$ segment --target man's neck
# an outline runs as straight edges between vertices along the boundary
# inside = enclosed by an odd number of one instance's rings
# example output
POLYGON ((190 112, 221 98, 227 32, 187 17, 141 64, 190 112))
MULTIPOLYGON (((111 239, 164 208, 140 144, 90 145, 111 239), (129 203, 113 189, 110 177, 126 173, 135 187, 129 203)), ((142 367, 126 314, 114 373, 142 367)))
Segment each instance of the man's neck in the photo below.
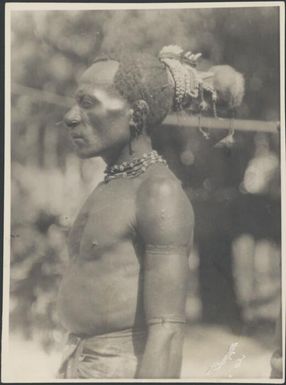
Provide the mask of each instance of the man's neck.
POLYGON ((130 143, 128 143, 119 149, 114 149, 107 154, 102 157, 107 165, 121 164, 123 162, 128 162, 133 159, 142 157, 144 153, 148 153, 152 151, 152 147, 151 140, 149 136, 141 135, 130 143))

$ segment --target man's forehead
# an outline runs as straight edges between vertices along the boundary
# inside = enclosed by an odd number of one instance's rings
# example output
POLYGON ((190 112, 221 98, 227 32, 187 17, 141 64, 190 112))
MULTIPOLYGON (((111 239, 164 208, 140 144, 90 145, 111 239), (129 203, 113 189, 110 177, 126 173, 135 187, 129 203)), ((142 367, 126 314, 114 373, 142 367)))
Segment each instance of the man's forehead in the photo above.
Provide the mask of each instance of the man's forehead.
POLYGON ((79 86, 82 84, 89 85, 87 84, 99 85, 103 85, 105 86, 113 84, 114 78, 119 66, 119 62, 109 60, 107 61, 100 61, 93 64, 82 74, 78 82, 79 86))
POLYGON ((105 83, 103 82, 99 83, 95 82, 81 82, 78 87, 76 91, 76 96, 91 95, 97 97, 103 95, 118 96, 116 97, 120 96, 119 92, 117 90, 114 85, 114 84, 105 83))

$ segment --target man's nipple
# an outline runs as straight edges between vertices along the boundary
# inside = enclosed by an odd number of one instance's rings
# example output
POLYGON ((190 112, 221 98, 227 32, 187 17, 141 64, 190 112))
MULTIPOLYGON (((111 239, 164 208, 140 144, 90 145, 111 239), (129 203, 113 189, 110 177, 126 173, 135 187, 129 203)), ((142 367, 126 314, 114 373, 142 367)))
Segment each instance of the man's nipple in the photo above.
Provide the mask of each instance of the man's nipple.
POLYGON ((97 240, 93 240, 92 242, 92 246, 93 248, 98 246, 98 244, 99 244, 97 240))

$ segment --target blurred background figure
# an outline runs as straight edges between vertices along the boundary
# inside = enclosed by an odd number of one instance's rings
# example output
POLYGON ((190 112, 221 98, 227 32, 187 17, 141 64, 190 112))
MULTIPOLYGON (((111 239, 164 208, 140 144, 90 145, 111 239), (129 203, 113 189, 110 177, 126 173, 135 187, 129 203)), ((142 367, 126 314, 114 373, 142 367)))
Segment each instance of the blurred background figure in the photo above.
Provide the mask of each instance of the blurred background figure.
MULTIPOLYGON (((14 361, 13 376, 51 378, 55 373, 62 337, 55 309, 55 299, 67 254, 65 247, 67 234, 81 204, 103 177, 104 163, 98 159, 81 161, 74 155, 64 130, 58 128, 71 102, 67 95, 71 95, 76 89, 75 81, 102 48, 134 49, 157 54, 163 45, 178 44, 202 55, 197 68, 201 71, 207 71, 221 63, 232 66, 245 76, 245 96, 241 105, 235 112, 235 118, 274 121, 280 120, 279 77, 279 7, 158 10, 78 11, 12 11, 11 48, 12 97, 11 153, 12 165, 10 341, 10 350, 14 361), (37 357, 39 363, 37 373, 31 367, 31 357, 37 357)), ((280 174, 280 139, 278 133, 235 131, 232 146, 214 147, 214 143, 227 135, 224 129, 212 134, 218 140, 206 140, 199 130, 179 125, 187 116, 177 113, 177 126, 163 124, 153 137, 154 147, 166 158, 170 167, 179 178, 194 207, 196 220, 195 233, 195 248, 189 259, 190 273, 187 309, 189 327, 185 344, 182 375, 186 378, 223 377, 248 378, 268 378, 271 372, 270 359, 274 349, 274 331, 281 293, 281 213, 280 174), (235 342, 237 357, 248 357, 238 364, 238 360, 229 361, 235 366, 211 370, 213 363, 219 361, 235 342)), ((231 119, 218 105, 218 115, 231 119)))

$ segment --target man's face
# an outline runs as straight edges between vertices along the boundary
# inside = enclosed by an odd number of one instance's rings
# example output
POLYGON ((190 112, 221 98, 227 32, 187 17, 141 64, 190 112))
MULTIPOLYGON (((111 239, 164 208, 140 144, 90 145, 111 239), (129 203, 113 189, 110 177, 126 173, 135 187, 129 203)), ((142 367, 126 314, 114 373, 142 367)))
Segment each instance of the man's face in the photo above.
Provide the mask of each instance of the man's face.
POLYGON ((76 103, 68 112, 65 116, 64 120, 69 129, 69 132, 78 155, 82 158, 87 158, 97 156, 102 156, 122 147, 128 143, 129 137, 129 118, 128 113, 130 108, 127 102, 115 89, 113 82, 119 64, 114 61, 103 61, 94 64, 84 72, 79 81, 75 99, 76 103))

